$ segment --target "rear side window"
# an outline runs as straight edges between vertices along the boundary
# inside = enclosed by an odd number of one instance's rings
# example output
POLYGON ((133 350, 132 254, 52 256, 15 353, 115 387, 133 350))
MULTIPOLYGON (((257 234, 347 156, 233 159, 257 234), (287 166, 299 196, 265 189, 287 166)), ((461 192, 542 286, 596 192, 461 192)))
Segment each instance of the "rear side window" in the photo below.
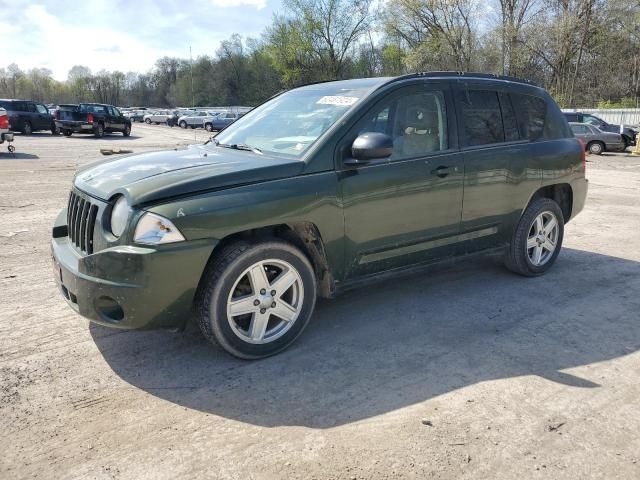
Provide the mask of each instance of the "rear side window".
POLYGON ((29 113, 34 113, 36 112, 36 108, 35 104, 31 103, 29 103, 28 102, 26 111, 31 112, 29 113))
POLYGON ((578 116, 577 114, 564 114, 568 122, 577 122, 579 121, 578 116))
POLYGON ((508 94, 500 92, 498 95, 502 112, 502 118, 504 126, 505 141, 509 142, 519 140, 519 135, 518 126, 514 109, 508 94))
POLYGON ((575 135, 583 135, 588 134, 587 127, 583 125, 571 125, 571 129, 575 135))
POLYGON ((533 96, 520 94, 511 94, 512 101, 516 111, 521 138, 533 141, 542 137, 545 125, 546 111, 546 102, 541 98, 533 96))
POLYGON ((504 141, 504 133, 500 106, 497 92, 484 90, 464 90, 458 92, 458 98, 462 111, 462 119, 465 142, 465 146, 474 146, 499 143, 504 141))

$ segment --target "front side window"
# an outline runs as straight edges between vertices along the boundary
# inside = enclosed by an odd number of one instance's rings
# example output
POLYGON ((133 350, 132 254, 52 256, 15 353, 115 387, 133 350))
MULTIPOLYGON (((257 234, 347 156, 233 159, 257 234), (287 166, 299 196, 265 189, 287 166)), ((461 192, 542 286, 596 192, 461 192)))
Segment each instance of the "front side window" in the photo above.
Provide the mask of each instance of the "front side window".
MULTIPOLYGON (((257 148, 265 152, 301 158, 314 142, 361 99, 367 94, 368 89, 354 88, 345 88, 337 84, 322 84, 289 91, 276 97, 251 111, 229 126, 216 136, 216 143, 228 145, 246 145, 257 148)), ((230 114, 228 118, 236 118, 238 115, 230 114)))
POLYGON ((38 112, 42 114, 47 114, 48 112, 46 108, 44 105, 38 104, 36 106, 38 112))
POLYGON ((393 151, 390 161, 399 160, 429 154, 448 149, 447 120, 444 93, 436 90, 425 92, 409 87, 398 92, 366 114, 357 127, 358 135, 369 132, 385 133, 393 138, 393 151))
POLYGON ((463 134, 466 146, 475 146, 499 143, 504 141, 504 133, 500 106, 497 92, 485 90, 462 90, 457 93, 462 112, 463 134))

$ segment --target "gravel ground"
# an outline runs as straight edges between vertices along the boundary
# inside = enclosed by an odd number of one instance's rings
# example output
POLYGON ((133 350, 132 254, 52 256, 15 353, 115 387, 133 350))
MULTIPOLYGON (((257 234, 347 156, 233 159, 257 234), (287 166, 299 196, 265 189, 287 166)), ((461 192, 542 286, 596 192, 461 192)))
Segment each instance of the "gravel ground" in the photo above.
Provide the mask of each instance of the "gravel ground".
POLYGON ((137 152, 185 145, 206 138, 206 132, 135 124, 131 138, 54 137, 46 133, 16 137, 17 155, 0 154, 0 478, 118 478, 344 479, 377 478, 567 478, 640 479, 640 157, 618 154, 589 159, 590 192, 586 209, 566 229, 565 247, 553 269, 544 278, 526 279, 507 273, 495 259, 483 258, 361 289, 332 301, 320 301, 310 327, 292 348, 280 355, 260 362, 242 362, 209 345, 192 325, 184 332, 123 332, 92 325, 72 311, 55 288, 49 258, 50 228, 57 211, 65 205, 73 172, 78 165, 99 158, 99 147, 126 147, 137 152))

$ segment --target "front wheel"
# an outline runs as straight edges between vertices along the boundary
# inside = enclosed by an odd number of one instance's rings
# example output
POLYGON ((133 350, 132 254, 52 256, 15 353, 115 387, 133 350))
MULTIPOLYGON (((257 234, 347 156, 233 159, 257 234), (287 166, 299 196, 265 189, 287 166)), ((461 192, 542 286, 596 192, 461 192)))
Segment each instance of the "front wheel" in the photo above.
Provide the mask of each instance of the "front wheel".
POLYGON ((252 244, 243 242, 230 245, 213 258, 205 271, 196 299, 196 303, 200 327, 206 339, 216 342, 232 355, 245 359, 257 359, 269 356, 284 350, 300 335, 310 320, 315 305, 316 293, 316 282, 313 268, 305 255, 291 244, 278 240, 271 240, 262 243, 252 244))
POLYGON ((206 124, 205 127, 206 131, 211 132, 213 131, 213 127, 212 124, 206 124))
POLYGON ((524 212, 514 233, 505 256, 505 265, 513 272, 526 276, 536 276, 544 274, 554 263, 561 249, 564 231, 564 217, 559 205, 554 201, 548 198, 540 198, 531 203, 524 212))
POLYGON ((63 135, 67 137, 70 137, 72 135, 72 131, 70 130, 63 130, 63 135))
POLYGON ((151 124, 151 120, 149 119, 145 119, 144 122, 149 125, 151 124))
POLYGON ((187 125, 186 121, 182 120, 184 121, 180 121, 179 126, 184 129, 188 128, 187 127, 187 125))

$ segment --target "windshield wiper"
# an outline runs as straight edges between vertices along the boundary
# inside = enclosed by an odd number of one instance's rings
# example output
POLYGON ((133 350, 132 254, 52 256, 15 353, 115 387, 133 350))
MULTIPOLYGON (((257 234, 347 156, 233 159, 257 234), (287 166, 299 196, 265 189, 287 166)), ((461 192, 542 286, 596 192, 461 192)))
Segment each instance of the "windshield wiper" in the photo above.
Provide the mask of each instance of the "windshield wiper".
POLYGON ((252 151, 253 153, 262 154, 262 152, 259 148, 255 147, 245 144, 224 144, 220 143, 214 139, 213 140, 216 146, 220 147, 233 149, 237 150, 252 151))

